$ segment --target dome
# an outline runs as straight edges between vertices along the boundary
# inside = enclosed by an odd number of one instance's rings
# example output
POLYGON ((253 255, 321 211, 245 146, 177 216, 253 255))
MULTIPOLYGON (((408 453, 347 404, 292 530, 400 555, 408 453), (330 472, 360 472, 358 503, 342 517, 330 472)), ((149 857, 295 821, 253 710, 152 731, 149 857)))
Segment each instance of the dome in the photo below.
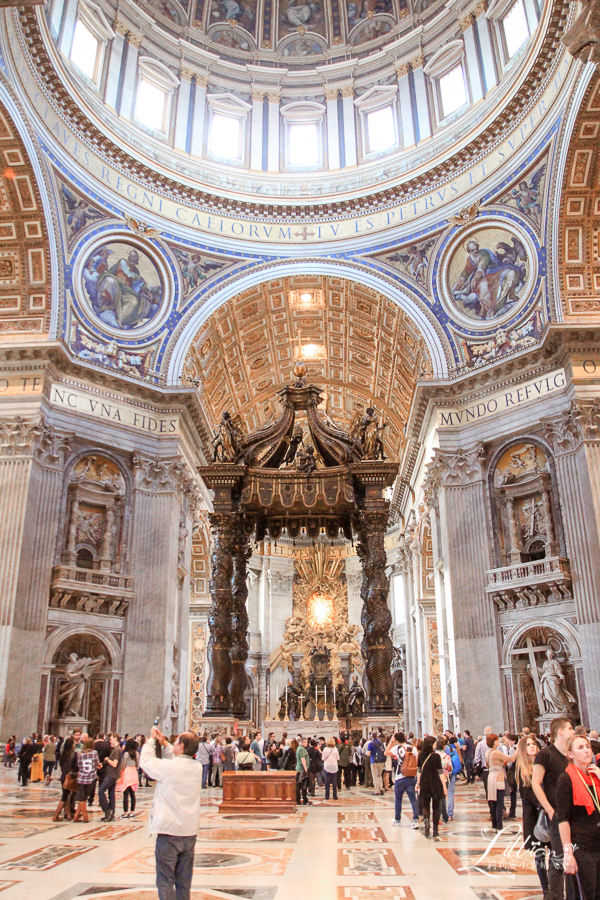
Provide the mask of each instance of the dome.
MULTIPOLYGON (((8 47, 19 47, 58 120, 69 125, 74 138, 88 145, 98 157, 95 174, 111 189, 121 183, 107 163, 118 163, 127 199, 136 200, 134 183, 188 207, 234 212, 275 223, 294 219, 298 204, 325 220, 334 212, 381 211, 416 197, 434 182, 452 199, 459 191, 451 182, 468 166, 474 170, 500 141, 539 109, 546 89, 565 58, 559 39, 569 9, 566 3, 537 5, 536 0, 495 0, 466 7, 462 1, 418 0, 327 0, 266 2, 258 7, 247 0, 152 0, 148 4, 129 0, 115 8, 110 0, 81 0, 75 7, 66 0, 55 0, 51 6, 26 9, 7 21, 8 47)), ((522 142, 532 130, 525 125, 517 139, 522 142)), ((180 213, 179 220, 192 225, 193 215, 180 213)), ((154 199, 145 204, 152 214, 154 199)))

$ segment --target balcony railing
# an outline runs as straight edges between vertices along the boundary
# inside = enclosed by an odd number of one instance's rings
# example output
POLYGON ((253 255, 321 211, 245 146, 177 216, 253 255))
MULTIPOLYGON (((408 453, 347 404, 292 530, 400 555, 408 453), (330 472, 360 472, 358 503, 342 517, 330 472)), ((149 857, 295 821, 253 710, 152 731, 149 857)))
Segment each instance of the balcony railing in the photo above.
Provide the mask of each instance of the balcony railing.
POLYGON ((122 574, 62 565, 54 568, 50 599, 50 607, 113 615, 124 616, 129 603, 133 598, 133 578, 122 574))
POLYGON ((497 605, 502 609, 521 606, 532 606, 572 599, 570 566, 568 560, 560 557, 550 557, 545 559, 498 568, 487 572, 488 583, 486 587, 486 593, 491 594, 497 605))

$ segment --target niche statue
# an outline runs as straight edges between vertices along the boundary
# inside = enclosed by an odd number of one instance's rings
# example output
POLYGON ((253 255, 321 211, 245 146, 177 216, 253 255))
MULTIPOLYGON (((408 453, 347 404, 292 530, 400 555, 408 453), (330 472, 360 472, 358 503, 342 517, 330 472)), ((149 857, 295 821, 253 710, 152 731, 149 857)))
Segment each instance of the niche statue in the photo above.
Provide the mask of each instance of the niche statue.
POLYGON ((73 651, 70 655, 70 661, 67 665, 65 671, 66 683, 62 685, 59 695, 59 714, 63 717, 80 716, 86 687, 95 671, 103 666, 106 658, 102 656, 95 658, 79 658, 73 651))

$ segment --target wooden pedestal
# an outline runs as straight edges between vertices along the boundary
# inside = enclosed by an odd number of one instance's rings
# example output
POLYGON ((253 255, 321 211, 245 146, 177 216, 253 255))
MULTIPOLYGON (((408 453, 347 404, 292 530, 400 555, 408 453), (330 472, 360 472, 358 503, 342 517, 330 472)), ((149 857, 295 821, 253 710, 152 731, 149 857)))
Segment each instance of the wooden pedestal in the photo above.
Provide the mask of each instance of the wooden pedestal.
POLYGON ((292 771, 248 771, 244 772, 223 772, 223 801, 218 808, 220 813, 294 813, 296 809, 296 773, 292 771))

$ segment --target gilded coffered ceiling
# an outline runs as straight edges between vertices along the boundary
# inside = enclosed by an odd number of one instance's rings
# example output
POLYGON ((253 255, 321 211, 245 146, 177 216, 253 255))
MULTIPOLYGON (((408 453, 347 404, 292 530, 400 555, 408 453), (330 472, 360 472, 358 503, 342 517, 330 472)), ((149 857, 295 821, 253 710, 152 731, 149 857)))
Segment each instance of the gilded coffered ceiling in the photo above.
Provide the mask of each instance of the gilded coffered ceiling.
POLYGON ((249 431, 266 421, 272 413, 278 416, 278 407, 273 401, 277 390, 292 380, 292 371, 300 342, 302 356, 309 366, 308 380, 324 387, 328 412, 335 420, 348 426, 357 411, 373 403, 389 424, 385 439, 388 455, 398 458, 404 446, 403 428, 408 415, 416 378, 432 369, 428 354, 418 330, 406 313, 380 293, 352 282, 330 276, 280 278, 247 290, 224 305, 207 321, 194 340, 185 364, 185 376, 197 381, 208 418, 215 425, 225 410, 241 414, 249 431))

